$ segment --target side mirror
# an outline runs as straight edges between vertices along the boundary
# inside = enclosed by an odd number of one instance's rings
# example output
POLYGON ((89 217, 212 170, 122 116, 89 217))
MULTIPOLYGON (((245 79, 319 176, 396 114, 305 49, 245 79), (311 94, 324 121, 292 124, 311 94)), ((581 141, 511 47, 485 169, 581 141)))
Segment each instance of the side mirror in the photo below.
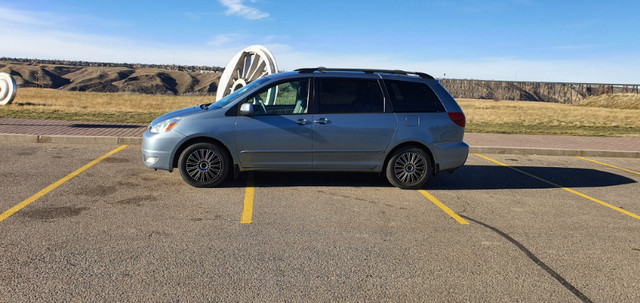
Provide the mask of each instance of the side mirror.
POLYGON ((254 111, 254 109, 253 104, 249 103, 245 103, 240 106, 240 110, 239 111, 240 115, 248 116, 253 115, 254 111))

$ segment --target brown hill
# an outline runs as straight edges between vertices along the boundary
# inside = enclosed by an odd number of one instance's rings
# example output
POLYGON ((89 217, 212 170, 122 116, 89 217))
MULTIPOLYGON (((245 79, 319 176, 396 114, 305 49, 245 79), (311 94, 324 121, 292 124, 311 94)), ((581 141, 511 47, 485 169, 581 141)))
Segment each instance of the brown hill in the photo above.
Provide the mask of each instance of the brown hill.
POLYGON ((627 93, 640 94, 639 84, 614 84, 580 83, 538 82, 508 81, 502 81, 455 79, 440 79, 441 84, 456 98, 507 100, 536 101, 562 103, 568 103, 572 104, 593 96, 613 94, 623 94, 627 93))
POLYGON ((27 62, 13 62, 1 61, 0 66, 0 71, 11 74, 19 87, 39 87, 75 91, 114 92, 127 92, 151 94, 180 95, 190 94, 197 95, 215 94, 221 73, 189 71, 181 71, 159 68, 153 68, 76 66, 49 64, 35 64, 27 62))
MULTIPOLYGON (((10 73, 16 80, 18 87, 40 87, 74 91, 113 92, 127 92, 149 94, 180 95, 210 95, 216 93, 222 70, 220 67, 129 64, 90 62, 7 58, 3 57, 0 60, 0 72, 10 73)), ((640 84, 602 84, 580 83, 557 83, 452 79, 440 79, 442 85, 456 98, 537 101, 567 103, 576 103, 592 96, 629 93, 640 94, 640 84)))

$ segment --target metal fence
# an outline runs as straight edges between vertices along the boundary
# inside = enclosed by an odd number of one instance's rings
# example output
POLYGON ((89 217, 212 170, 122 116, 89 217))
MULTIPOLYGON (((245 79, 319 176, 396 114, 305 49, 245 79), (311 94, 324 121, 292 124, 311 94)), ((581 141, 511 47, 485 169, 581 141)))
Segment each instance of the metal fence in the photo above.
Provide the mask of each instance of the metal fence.
POLYGON ((587 83, 564 83, 542 82, 500 81, 476 80, 448 79, 440 79, 441 84, 456 98, 484 99, 505 100, 538 101, 562 103, 573 103, 578 102, 588 97, 606 94, 628 93, 635 94, 640 94, 640 84, 609 84, 587 83))

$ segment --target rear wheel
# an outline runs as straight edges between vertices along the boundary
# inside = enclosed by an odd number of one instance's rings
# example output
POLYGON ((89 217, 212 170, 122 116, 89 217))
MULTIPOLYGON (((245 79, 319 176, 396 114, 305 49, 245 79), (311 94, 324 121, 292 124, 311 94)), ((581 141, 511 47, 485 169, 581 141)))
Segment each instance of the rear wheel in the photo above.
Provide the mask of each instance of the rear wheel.
POLYGON ((417 189, 422 187, 427 181, 431 173, 431 167, 428 154, 422 149, 417 147, 406 147, 400 149, 393 153, 386 165, 386 177, 391 184, 402 189, 417 189))
POLYGON ((195 187, 213 187, 221 183, 227 177, 230 165, 229 158, 224 150, 215 144, 209 143, 197 143, 186 148, 181 154, 178 162, 180 173, 184 181, 195 187))

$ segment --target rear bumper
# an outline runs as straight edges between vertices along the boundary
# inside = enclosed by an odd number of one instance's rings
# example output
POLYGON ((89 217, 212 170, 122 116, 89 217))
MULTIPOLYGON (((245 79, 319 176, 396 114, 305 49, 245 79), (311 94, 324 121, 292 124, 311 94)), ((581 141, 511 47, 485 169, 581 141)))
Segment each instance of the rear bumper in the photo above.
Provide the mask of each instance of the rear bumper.
POLYGON ((434 160, 438 164, 440 172, 441 171, 453 170, 462 166, 463 166, 467 159, 469 151, 469 145, 461 140, 460 142, 439 144, 432 151, 434 154, 434 160))

